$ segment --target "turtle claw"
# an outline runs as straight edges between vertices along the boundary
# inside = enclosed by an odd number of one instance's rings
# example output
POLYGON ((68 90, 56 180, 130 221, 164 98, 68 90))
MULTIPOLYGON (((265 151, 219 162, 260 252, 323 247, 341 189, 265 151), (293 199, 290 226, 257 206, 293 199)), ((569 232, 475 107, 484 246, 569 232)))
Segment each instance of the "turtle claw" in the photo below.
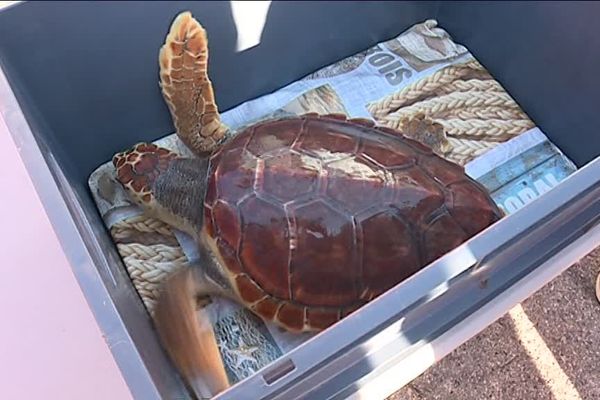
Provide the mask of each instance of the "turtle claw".
POLYGON ((421 143, 429 147, 436 153, 441 156, 447 153, 452 148, 447 138, 446 133, 442 125, 423 114, 419 113, 413 117, 403 120, 401 124, 401 130, 404 135, 421 143))

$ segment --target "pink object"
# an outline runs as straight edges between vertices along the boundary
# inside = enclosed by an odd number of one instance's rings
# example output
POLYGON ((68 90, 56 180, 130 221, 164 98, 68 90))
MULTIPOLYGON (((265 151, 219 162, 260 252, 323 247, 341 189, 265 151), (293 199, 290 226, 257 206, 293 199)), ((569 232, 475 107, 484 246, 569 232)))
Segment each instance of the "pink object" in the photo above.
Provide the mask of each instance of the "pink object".
POLYGON ((1 251, 0 302, 2 309, 2 327, 0 331, 0 399, 103 399, 132 399, 130 392, 106 344, 76 280, 4 122, 0 116, 0 191, 0 247, 1 251))

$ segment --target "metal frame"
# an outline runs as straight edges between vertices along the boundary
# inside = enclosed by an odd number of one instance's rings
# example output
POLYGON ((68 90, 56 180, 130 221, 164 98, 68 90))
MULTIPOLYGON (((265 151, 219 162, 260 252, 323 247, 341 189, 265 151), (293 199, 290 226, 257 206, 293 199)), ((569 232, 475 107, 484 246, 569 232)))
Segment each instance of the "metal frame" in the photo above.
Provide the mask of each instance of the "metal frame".
MULTIPOLYGON (((220 395, 216 399, 251 399, 350 398, 379 382, 385 383, 390 371, 410 370, 399 383, 406 383, 442 356, 498 318, 512 306, 532 293, 600 242, 600 157, 572 175, 552 190, 514 214, 510 215, 329 329, 220 395), (482 316, 481 311, 491 307, 495 312, 482 316)), ((123 267, 108 236, 94 225, 62 173, 60 166, 39 137, 32 132, 2 71, 0 71, 0 111, 8 127, 80 285, 113 354, 134 396, 141 399, 188 398, 187 393, 158 344, 148 317, 125 274, 120 275, 110 272, 123 267)))

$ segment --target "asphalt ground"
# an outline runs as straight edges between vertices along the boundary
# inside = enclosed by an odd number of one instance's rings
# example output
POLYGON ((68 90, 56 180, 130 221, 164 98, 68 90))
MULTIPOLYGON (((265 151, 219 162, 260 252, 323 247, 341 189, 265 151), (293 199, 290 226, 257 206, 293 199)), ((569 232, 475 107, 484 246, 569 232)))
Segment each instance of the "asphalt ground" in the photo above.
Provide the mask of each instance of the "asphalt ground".
POLYGON ((600 272, 600 246, 591 253, 479 334, 461 346, 402 389, 391 396, 387 400, 466 400, 497 399, 557 400, 600 400, 600 305, 595 293, 596 278, 600 272))

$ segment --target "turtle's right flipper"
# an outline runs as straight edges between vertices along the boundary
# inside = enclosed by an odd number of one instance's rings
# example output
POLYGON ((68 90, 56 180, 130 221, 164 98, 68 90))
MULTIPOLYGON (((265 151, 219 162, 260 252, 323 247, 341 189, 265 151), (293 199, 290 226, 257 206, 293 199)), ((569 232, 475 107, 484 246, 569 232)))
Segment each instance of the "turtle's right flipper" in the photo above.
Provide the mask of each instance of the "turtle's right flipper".
POLYGON ((205 155, 213 151, 229 129, 221 123, 213 91, 212 84, 207 74, 208 50, 206 33, 202 26, 193 18, 190 12, 183 12, 177 16, 173 23, 159 54, 160 74, 160 84, 164 98, 170 110, 179 138, 193 151, 199 155, 205 155))

